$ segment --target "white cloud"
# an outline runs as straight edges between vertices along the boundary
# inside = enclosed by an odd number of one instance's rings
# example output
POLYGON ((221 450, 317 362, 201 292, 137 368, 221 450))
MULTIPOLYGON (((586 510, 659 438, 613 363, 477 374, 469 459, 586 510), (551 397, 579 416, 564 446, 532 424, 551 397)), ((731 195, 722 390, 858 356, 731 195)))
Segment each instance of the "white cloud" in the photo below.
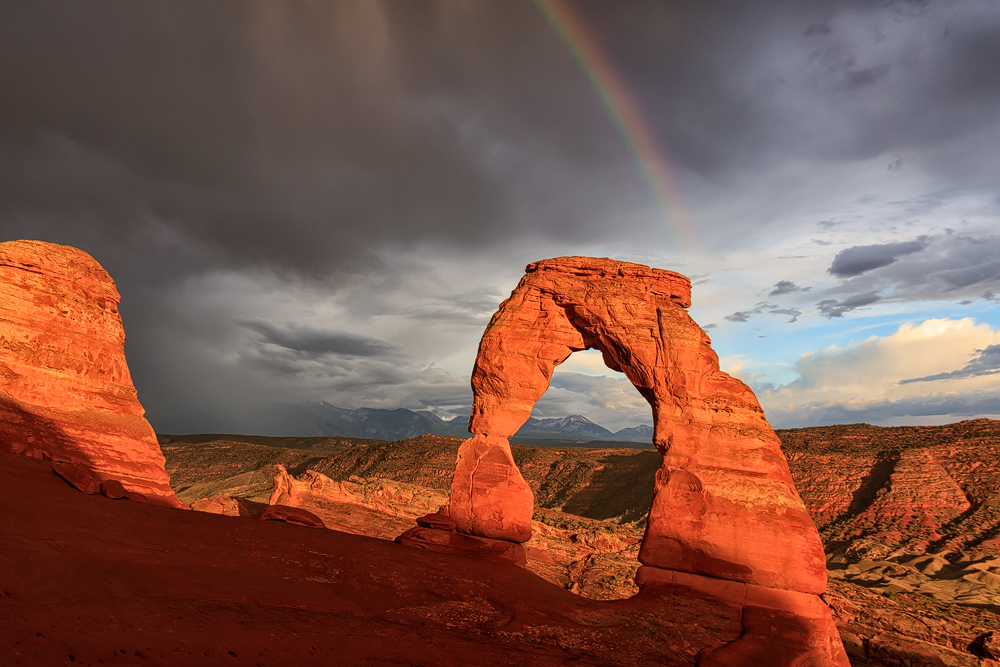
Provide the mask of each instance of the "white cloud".
POLYGON ((765 388, 757 394, 774 426, 799 426, 862 421, 877 423, 905 423, 908 416, 927 424, 929 417, 939 416, 942 423, 962 417, 1000 412, 1000 373, 953 373, 969 367, 972 362, 985 359, 984 352, 989 346, 1000 344, 1000 332, 971 318, 957 319, 930 319, 918 324, 903 324, 893 335, 872 336, 862 342, 842 347, 835 346, 805 353, 794 366, 799 379, 776 388, 765 388))

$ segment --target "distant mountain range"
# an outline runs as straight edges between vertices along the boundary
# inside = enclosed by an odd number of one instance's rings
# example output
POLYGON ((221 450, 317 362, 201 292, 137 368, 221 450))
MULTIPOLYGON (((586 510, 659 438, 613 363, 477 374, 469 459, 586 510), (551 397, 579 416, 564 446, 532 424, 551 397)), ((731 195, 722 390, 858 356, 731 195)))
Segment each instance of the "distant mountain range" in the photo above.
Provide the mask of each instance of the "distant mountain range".
MULTIPOLYGON (((212 433, 232 433, 269 436, 328 437, 336 436, 385 440, 396 440, 414 437, 426 433, 444 436, 468 437, 466 416, 445 420, 428 411, 412 411, 407 409, 341 408, 325 402, 304 402, 292 404, 277 404, 246 414, 228 417, 216 414, 204 414, 190 417, 177 424, 157 424, 157 431, 176 434, 187 432, 212 433)), ((532 440, 556 439, 561 440, 628 442, 652 444, 652 426, 640 425, 613 432, 577 414, 562 418, 529 419, 515 436, 532 440)))

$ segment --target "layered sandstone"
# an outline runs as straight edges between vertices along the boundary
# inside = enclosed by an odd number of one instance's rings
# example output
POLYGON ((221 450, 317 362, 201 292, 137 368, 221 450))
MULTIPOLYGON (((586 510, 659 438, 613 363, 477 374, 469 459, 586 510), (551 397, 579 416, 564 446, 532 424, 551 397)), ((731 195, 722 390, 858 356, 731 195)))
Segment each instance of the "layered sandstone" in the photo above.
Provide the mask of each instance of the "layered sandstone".
POLYGON ((961 552, 1000 555, 1000 422, 982 419, 941 426, 883 428, 864 424, 794 429, 780 433, 806 507, 812 512, 829 552, 844 552, 852 560, 866 559, 903 558, 929 553, 947 555, 961 552))
POLYGON ((482 338, 472 376, 474 402, 468 430, 474 435, 460 447, 450 498, 450 513, 461 533, 525 543, 531 536, 532 492, 516 467, 507 441, 527 420, 535 403, 547 389, 555 367, 577 350, 598 349, 610 369, 623 372, 653 408, 654 442, 662 457, 639 559, 672 581, 681 576, 707 582, 722 580, 734 583, 711 592, 752 617, 749 590, 775 608, 790 604, 782 613, 794 620, 768 634, 763 620, 703 664, 724 664, 765 654, 769 645, 801 645, 800 657, 828 664, 847 664, 828 610, 816 596, 826 589, 825 559, 819 535, 796 490, 778 441, 750 388, 722 371, 708 338, 684 310, 690 306, 690 281, 680 274, 608 259, 564 257, 529 264, 524 278, 492 318, 482 338))
POLYGON ((91 256, 74 248, 36 241, 13 241, 0 244, 0 450, 86 468, 103 481, 116 480, 135 498, 180 507, 164 467, 164 459, 132 384, 124 353, 124 332, 117 306, 120 298, 113 280, 91 256))

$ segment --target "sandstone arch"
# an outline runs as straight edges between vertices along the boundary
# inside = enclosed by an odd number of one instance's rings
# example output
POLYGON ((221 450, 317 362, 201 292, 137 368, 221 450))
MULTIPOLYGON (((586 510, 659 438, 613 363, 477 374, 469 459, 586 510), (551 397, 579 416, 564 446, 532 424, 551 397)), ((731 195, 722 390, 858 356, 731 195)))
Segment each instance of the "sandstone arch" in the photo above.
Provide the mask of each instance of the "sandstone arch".
POLYGON ((708 337, 689 316, 690 281, 681 274, 608 259, 565 257, 530 263, 523 279, 490 321, 483 336, 472 375, 474 403, 468 429, 473 435, 460 447, 448 510, 460 533, 520 543, 530 539, 533 496, 513 461, 508 440, 529 417, 533 406, 548 387, 554 368, 576 350, 599 349, 608 367, 623 372, 652 406, 655 444, 663 456, 639 558, 643 565, 636 579, 640 586, 663 586, 714 598, 741 609, 744 637, 707 653, 699 664, 848 664, 828 610, 816 595, 826 589, 825 557, 817 530, 796 491, 777 438, 750 388, 721 371, 708 337), (788 647, 787 660, 774 654, 775 647, 788 647))
POLYGON ((521 542, 530 538, 531 494, 513 464, 507 440, 526 421, 536 400, 545 392, 554 369, 575 350, 600 349, 608 367, 623 372, 653 407, 654 442, 664 457, 640 557, 643 564, 808 593, 821 593, 826 587, 825 560, 819 536, 792 483, 779 443, 750 388, 720 370, 708 337, 689 316, 690 282, 680 274, 607 259, 568 257, 532 263, 516 289, 491 320, 483 336, 471 380, 475 396, 469 430, 474 436, 461 448, 449 508, 461 532, 521 542))

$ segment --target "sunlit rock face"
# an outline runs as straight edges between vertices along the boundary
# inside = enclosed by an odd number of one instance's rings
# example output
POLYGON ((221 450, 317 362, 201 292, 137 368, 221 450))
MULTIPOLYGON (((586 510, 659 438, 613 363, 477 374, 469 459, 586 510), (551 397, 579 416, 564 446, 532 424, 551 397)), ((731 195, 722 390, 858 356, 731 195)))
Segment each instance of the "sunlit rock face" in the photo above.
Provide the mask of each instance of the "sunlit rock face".
POLYGON ((100 480, 118 480, 134 499, 182 507, 170 487, 162 454, 136 394, 125 359, 123 326, 117 307, 120 297, 112 279, 94 259, 79 249, 37 241, 0 242, 0 450, 88 468, 100 480))
MULTIPOLYGON (((530 539, 533 499, 510 454, 508 439, 521 427, 548 386, 555 367, 577 350, 598 349, 610 369, 623 372, 653 408, 654 442, 662 456, 639 559, 647 567, 694 575, 680 589, 718 593, 747 613, 745 586, 716 587, 710 582, 719 580, 804 594, 811 610, 809 623, 802 625, 801 602, 784 611, 799 624, 787 632, 802 634, 803 655, 814 655, 808 645, 827 646, 815 654, 831 664, 847 664, 827 610, 815 595, 826 589, 825 559, 818 533, 795 488, 779 443, 750 388, 721 370, 709 338, 685 311, 690 305, 690 281, 680 274, 629 263, 585 257, 563 257, 530 264, 522 281, 493 317, 482 339, 471 379, 475 397, 468 430, 474 435, 460 447, 448 510, 460 532, 516 542, 530 539)), ((678 586, 675 576, 645 576, 652 589, 678 586)), ((748 639, 721 653, 751 659, 748 639)), ((777 624, 782 643, 792 641, 777 624)), ((770 641, 766 636, 759 642, 765 652, 770 641)))

